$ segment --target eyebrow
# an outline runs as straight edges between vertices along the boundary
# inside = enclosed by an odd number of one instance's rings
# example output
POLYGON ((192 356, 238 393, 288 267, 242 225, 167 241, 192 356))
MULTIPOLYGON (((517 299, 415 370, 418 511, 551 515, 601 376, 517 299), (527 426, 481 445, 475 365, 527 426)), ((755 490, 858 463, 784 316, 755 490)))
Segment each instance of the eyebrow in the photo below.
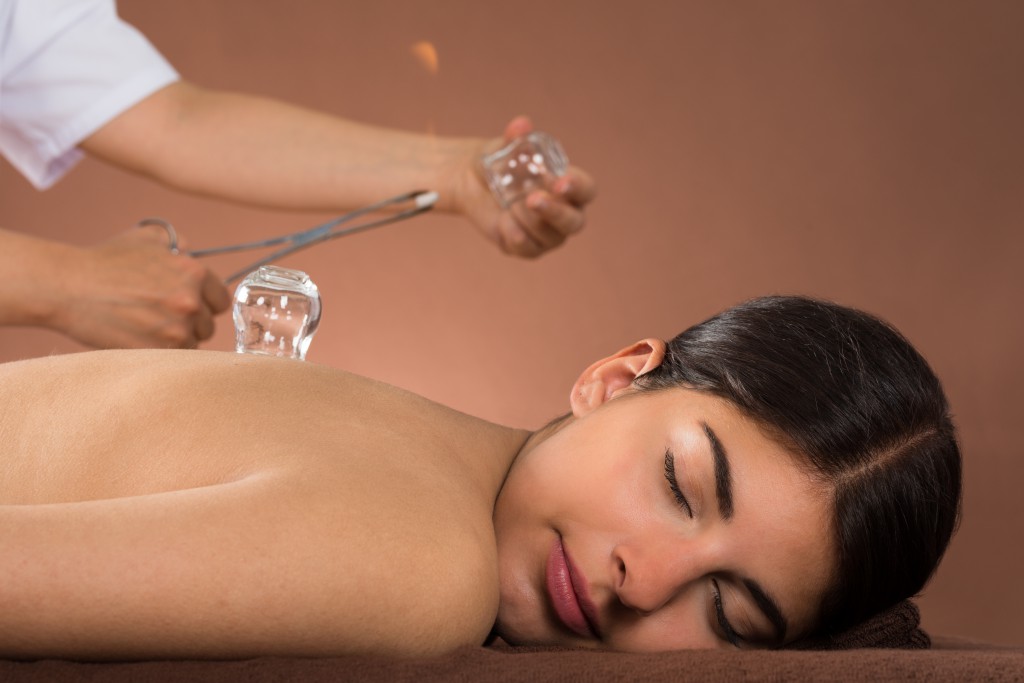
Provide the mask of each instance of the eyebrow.
POLYGON ((728 457, 724 448, 717 436, 707 423, 702 422, 703 431, 709 440, 714 461, 715 483, 715 489, 719 512, 722 519, 728 521, 733 515, 732 480, 728 457))
POLYGON ((763 590, 759 584, 752 579, 744 578, 742 581, 750 593, 759 608, 772 624, 775 630, 776 642, 783 643, 788 628, 788 622, 775 600, 763 590))
MULTIPOLYGON (((734 509, 732 490, 732 477, 727 452, 715 433, 705 421, 700 424, 710 444, 714 463, 716 497, 721 518, 726 521, 731 519, 734 509)), ((742 582, 748 590, 757 606, 773 625, 778 642, 782 642, 788 629, 788 621, 776 601, 754 579, 742 578, 742 582)))

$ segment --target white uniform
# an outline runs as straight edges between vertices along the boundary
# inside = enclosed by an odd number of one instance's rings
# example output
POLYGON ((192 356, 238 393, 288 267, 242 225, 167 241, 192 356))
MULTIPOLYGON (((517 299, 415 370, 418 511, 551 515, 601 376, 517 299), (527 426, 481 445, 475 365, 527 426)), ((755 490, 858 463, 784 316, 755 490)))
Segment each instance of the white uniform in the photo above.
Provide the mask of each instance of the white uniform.
POLYGON ((157 90, 178 79, 178 74, 141 33, 117 17, 115 0, 0 0, 0 153, 36 187, 43 190, 54 183, 83 157, 76 145, 113 118, 157 90))

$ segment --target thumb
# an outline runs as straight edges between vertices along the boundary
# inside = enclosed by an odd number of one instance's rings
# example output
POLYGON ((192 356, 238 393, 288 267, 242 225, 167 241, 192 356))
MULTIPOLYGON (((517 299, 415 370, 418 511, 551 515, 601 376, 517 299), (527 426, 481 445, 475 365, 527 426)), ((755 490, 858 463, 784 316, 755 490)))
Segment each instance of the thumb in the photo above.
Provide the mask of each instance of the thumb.
POLYGON ((531 132, 534 128, 533 124, 530 118, 524 115, 520 115, 512 119, 506 126, 504 133, 504 138, 505 142, 521 137, 531 132))

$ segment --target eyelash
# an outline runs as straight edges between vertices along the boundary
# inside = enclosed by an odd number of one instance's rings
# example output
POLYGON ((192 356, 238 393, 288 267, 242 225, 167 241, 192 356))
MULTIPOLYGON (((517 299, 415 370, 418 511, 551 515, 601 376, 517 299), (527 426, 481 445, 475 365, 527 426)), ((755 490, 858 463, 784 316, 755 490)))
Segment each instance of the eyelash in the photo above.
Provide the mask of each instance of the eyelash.
POLYGON ((726 618, 722 601, 720 589, 717 581, 712 578, 712 584, 714 589, 713 598, 717 621, 727 640, 735 647, 740 647, 740 643, 746 640, 736 632, 726 618))
POLYGON ((682 493, 678 484, 675 472, 674 458, 671 450, 666 449, 664 463, 664 475, 669 484, 670 490, 681 508, 683 508, 690 518, 693 518, 693 512, 687 499, 682 493))

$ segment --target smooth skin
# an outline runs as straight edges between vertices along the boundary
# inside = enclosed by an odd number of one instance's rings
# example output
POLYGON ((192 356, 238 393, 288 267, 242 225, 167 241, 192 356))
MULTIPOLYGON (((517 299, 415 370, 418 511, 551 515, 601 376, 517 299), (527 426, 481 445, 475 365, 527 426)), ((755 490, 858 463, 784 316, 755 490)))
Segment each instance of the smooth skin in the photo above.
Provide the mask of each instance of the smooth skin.
POLYGON ((709 615, 709 581, 718 580, 730 622, 759 646, 771 633, 739 577, 755 578, 788 616, 787 642, 810 627, 831 567, 823 494, 788 454, 733 408, 713 398, 680 389, 638 395, 630 387, 633 377, 661 361, 663 343, 650 338, 594 364, 576 383, 568 419, 534 433, 481 421, 392 387, 311 363, 241 354, 174 351, 105 351, 29 360, 0 366, 0 435, 4 453, 0 485, 0 656, 104 659, 338 655, 346 653, 439 653, 485 642, 497 619, 497 633, 512 641, 638 650, 725 646, 709 615), (581 639, 560 622, 539 577, 555 535, 561 534, 599 611, 599 638, 581 639), (717 515, 704 434, 695 425, 709 423, 730 452, 735 515, 727 522, 717 515), (671 444, 681 485, 693 508, 693 519, 681 511, 664 478, 663 456, 671 444))
POLYGON ((527 435, 465 416, 389 386, 302 361, 219 352, 141 350, 87 352, 0 365, 0 430, 5 454, 0 483, 0 656, 100 659, 237 658, 265 655, 321 656, 348 652, 433 653, 484 641, 492 625, 498 601, 494 535, 489 514, 505 471, 527 435))
POLYGON ((571 396, 572 418, 554 426, 536 443, 530 443, 516 458, 494 511, 502 592, 496 630, 509 642, 634 651, 653 651, 722 647, 778 647, 808 634, 816 624, 818 606, 832 575, 828 488, 809 476, 793 455, 728 402, 708 394, 682 388, 638 393, 631 382, 662 362, 664 343, 650 338, 593 365, 580 378, 571 396), (593 604, 589 636, 572 632, 556 615, 545 579, 547 560, 557 539, 573 562, 575 591, 588 595, 593 604), (722 505, 714 452, 716 443, 728 467, 728 505, 722 505), (777 605, 784 626, 772 622, 750 585, 750 580, 777 605), (666 475, 668 458, 672 463, 675 491, 666 475))
MULTIPOLYGON (((548 190, 537 190, 506 211, 497 204, 475 169, 479 155, 532 130, 531 120, 519 116, 508 123, 502 137, 493 139, 438 137, 370 126, 267 98, 210 90, 182 81, 163 88, 104 125, 79 146, 91 156, 186 192, 267 208, 341 212, 415 189, 432 189, 441 195, 435 209, 462 215, 505 254, 533 258, 557 247, 584 226, 584 208, 595 196, 595 185, 587 173, 574 167, 548 190)), ((92 347, 193 347, 213 334, 215 317, 227 309, 231 298, 217 276, 194 259, 167 253, 167 238, 158 227, 137 233, 133 230, 91 247, 78 247, 0 230, 0 271, 8 274, 0 291, 0 325, 33 325, 51 328, 92 347)))

